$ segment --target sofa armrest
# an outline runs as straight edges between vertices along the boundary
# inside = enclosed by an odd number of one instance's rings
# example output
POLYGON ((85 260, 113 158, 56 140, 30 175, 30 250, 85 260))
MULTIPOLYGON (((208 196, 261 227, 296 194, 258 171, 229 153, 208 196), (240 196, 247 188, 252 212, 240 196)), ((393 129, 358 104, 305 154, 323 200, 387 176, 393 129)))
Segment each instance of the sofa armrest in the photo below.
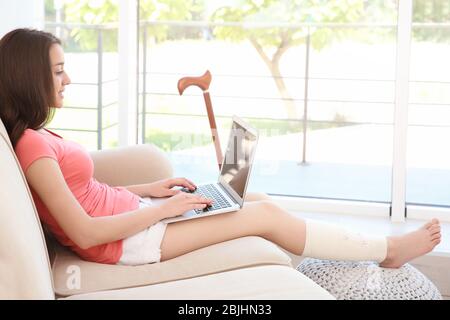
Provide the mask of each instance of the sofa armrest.
POLYGON ((111 186, 123 186, 136 184, 147 183, 167 178, 172 177, 173 171, 171 164, 166 155, 160 149, 153 145, 145 144, 126 147, 119 147, 112 149, 90 152, 94 165, 94 177, 99 181, 107 184, 111 186))
POLYGON ((282 265, 292 267, 290 257, 278 248, 275 244, 259 237, 249 236, 220 243, 199 249, 183 255, 163 262, 136 266, 110 265, 84 261, 66 248, 58 246, 56 258, 52 267, 54 281, 55 293, 60 297, 65 297, 77 294, 108 290, 112 290, 137 287, 203 276, 222 272, 250 267, 268 265, 282 265), (80 285, 70 285, 75 276, 79 277, 75 283, 80 285))

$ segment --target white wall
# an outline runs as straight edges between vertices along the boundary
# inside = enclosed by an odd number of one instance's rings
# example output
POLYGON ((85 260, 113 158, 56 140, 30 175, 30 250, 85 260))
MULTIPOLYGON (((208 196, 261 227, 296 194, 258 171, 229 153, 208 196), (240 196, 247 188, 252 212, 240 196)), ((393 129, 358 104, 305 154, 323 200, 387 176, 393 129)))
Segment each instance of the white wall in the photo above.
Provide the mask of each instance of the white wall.
POLYGON ((44 0, 0 0, 0 39, 5 34, 11 30, 22 27, 26 27, 40 29, 44 28, 45 13, 44 0))

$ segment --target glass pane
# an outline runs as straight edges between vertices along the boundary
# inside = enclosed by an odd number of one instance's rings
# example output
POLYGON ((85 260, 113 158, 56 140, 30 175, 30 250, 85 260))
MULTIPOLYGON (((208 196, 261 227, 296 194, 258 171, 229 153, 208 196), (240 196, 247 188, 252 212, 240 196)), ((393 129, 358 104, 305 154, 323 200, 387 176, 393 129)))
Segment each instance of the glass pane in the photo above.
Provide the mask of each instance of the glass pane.
MULTIPOLYGON (((247 2, 253 9, 246 11, 227 1, 208 2, 208 6, 196 5, 195 14, 187 15, 184 21, 143 25, 141 29, 141 69, 142 74, 141 102, 145 96, 146 122, 145 137, 171 153, 177 174, 202 179, 217 176, 214 148, 209 139, 210 134, 201 89, 193 87, 188 88, 181 97, 177 90, 177 81, 183 76, 199 76, 209 69, 212 74, 210 93, 218 123, 222 149, 226 146, 231 115, 235 114, 254 124, 261 134, 249 190, 285 195, 390 202, 395 65, 397 1, 380 1, 330 1, 309 7, 308 2, 277 1, 273 2, 247 2), (180 135, 186 135, 193 145, 184 144, 182 151, 176 148, 180 135), (206 145, 197 145, 192 137, 196 137, 206 145)), ((144 18, 146 13, 144 7, 141 12, 144 18)))
POLYGON ((446 141, 450 133, 450 67, 448 63, 448 57, 450 53, 450 1, 436 1, 414 0, 414 8, 413 35, 411 52, 410 91, 407 165, 408 169, 406 201, 411 204, 418 204, 444 206, 450 206, 450 199, 448 192, 450 185, 450 155, 446 141))
POLYGON ((78 142, 88 149, 107 148, 117 146, 118 98, 118 56, 117 47, 118 31, 116 27, 102 25, 105 23, 117 21, 118 4, 113 2, 100 2, 93 5, 87 2, 80 3, 66 0, 58 1, 45 1, 46 25, 45 29, 60 38, 65 52, 65 70, 71 79, 71 83, 65 92, 64 108, 57 110, 54 118, 48 126, 61 134, 65 138, 78 142), (98 123, 99 112, 101 113, 102 123, 98 123))

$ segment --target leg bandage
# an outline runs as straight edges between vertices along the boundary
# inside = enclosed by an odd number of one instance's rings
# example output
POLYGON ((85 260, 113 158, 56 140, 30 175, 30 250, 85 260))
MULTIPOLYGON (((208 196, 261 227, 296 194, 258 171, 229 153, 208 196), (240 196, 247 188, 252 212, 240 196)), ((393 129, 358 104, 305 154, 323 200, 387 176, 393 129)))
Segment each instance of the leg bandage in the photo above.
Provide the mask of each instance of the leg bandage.
POLYGON ((348 230, 342 227, 317 221, 306 219, 306 233, 305 246, 303 255, 314 258, 329 260, 373 261, 381 262, 386 259, 387 251, 387 239, 383 236, 363 235, 359 233, 348 230))

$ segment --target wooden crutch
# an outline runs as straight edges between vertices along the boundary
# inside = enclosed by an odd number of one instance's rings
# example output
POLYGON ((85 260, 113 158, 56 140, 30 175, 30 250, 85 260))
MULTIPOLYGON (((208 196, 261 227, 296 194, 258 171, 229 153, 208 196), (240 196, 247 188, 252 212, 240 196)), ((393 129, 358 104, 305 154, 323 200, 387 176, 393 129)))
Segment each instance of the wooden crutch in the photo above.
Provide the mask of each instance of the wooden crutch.
POLYGON ((214 113, 209 93, 209 88, 212 78, 211 74, 208 69, 202 76, 196 77, 185 77, 181 78, 178 82, 178 90, 180 95, 182 95, 185 89, 191 86, 196 86, 202 89, 208 117, 212 135, 212 139, 214 143, 218 165, 220 171, 223 158, 222 151, 221 147, 214 113))

